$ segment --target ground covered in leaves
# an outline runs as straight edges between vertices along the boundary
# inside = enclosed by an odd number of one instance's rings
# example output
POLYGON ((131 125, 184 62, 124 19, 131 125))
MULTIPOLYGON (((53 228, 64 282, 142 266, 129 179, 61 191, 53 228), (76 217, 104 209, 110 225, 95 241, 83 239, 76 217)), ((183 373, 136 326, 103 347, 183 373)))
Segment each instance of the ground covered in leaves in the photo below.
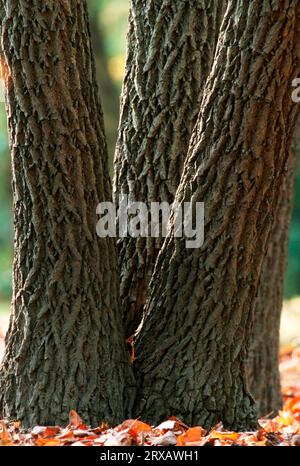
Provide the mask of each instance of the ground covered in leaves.
POLYGON ((221 423, 208 432, 198 426, 194 427, 189 427, 176 418, 171 418, 157 426, 151 426, 138 419, 127 420, 115 428, 111 428, 107 425, 103 424, 94 429, 89 428, 75 411, 71 411, 69 425, 65 427, 54 426, 50 427, 36 426, 29 432, 23 432, 19 422, 8 423, 0 420, 0 446, 129 446, 233 446, 237 445, 244 446, 300 446, 300 348, 289 346, 282 349, 280 367, 281 371, 284 401, 283 410, 274 418, 264 418, 259 421, 260 427, 258 431, 249 433, 228 432, 224 430, 221 423))

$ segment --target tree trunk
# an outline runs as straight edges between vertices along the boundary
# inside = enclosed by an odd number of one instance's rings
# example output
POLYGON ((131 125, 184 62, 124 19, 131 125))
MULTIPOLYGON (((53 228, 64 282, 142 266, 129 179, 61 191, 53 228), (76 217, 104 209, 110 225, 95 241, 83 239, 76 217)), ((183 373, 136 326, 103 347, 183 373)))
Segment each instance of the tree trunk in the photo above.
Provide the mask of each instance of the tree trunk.
POLYGON ((70 409, 77 410, 85 421, 95 425, 104 420, 115 422, 124 418, 124 401, 125 385, 130 394, 133 384, 118 308, 118 290, 116 278, 116 254, 114 241, 96 237, 96 207, 99 201, 111 199, 111 191, 102 114, 98 99, 94 65, 91 49, 86 4, 84 0, 21 0, 4 1, 5 13, 2 22, 2 47, 9 69, 7 105, 10 143, 12 154, 15 225, 15 240, 13 308, 6 343, 6 351, 0 374, 0 402, 2 415, 21 420, 24 425, 65 423, 70 409))
MULTIPOLYGON (((192 131, 199 109, 204 85, 210 72, 224 6, 224 0, 188 0, 176 2, 172 0, 132 0, 130 14, 126 71, 121 104, 121 117, 115 163, 115 200, 117 204, 120 193, 129 194, 131 201, 172 203, 178 186, 192 131)), ((159 250, 162 244, 162 238, 126 238, 119 239, 119 266, 121 278, 121 299, 127 335, 132 335, 139 324, 148 294, 148 286, 159 250)))
POLYGON ((254 315, 254 308, 262 267, 268 244, 279 191, 289 173, 286 169, 298 108, 291 98, 291 81, 300 72, 299 55, 299 4, 293 0, 243 2, 231 0, 228 5, 211 74, 205 90, 198 120, 176 198, 180 206, 189 201, 205 203, 205 243, 200 249, 186 249, 185 238, 174 238, 174 226, 159 255, 150 287, 150 296, 143 323, 137 336, 135 369, 138 386, 138 395, 135 408, 136 414, 142 412, 146 420, 155 422, 172 414, 183 419, 188 423, 211 427, 220 419, 228 429, 242 430, 256 427, 256 409, 248 387, 247 367, 254 315))
POLYGON ((251 391, 257 403, 259 416, 264 416, 270 414, 275 415, 282 405, 281 389, 279 368, 280 324, 283 301, 284 282, 283 278, 286 271, 293 196, 294 192, 296 169, 296 157, 292 149, 288 166, 288 173, 278 195, 278 204, 272 228, 270 241, 264 261, 255 306, 254 322, 248 375, 251 391))

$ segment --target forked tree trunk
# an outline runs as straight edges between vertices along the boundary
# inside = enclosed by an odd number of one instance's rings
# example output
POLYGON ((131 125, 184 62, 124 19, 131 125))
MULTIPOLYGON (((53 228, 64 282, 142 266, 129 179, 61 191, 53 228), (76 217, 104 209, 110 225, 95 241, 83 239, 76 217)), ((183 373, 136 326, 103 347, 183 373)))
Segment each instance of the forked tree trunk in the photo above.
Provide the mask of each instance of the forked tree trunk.
MULTIPOLYGON (((115 162, 115 194, 117 205, 119 193, 129 194, 131 201, 172 203, 178 186, 192 131, 199 109, 204 85, 210 72, 224 7, 224 1, 198 0, 175 1, 171 0, 132 0, 130 14, 126 71, 121 104, 121 118, 115 162)), ((119 239, 119 264, 121 279, 121 299, 127 335, 132 335, 141 320, 142 313, 148 294, 148 286, 162 241, 160 238, 128 238, 119 239)))
POLYGON ((85 0, 10 0, 3 2, 5 11, 2 23, 2 47, 9 69, 7 104, 10 144, 12 153, 15 232, 14 289, 12 314, 6 341, 6 351, 0 374, 0 402, 2 415, 23 421, 23 425, 65 423, 70 409, 77 410, 85 421, 95 425, 104 420, 115 422, 124 418, 124 393, 132 389, 133 382, 126 352, 118 306, 115 245, 113 240, 96 238, 96 204, 102 200, 110 200, 111 193, 102 113, 98 99, 85 0))
POLYGON ((271 232, 278 194, 288 175, 286 169, 298 108, 291 98, 291 81, 299 72, 299 3, 293 0, 261 1, 243 2, 231 0, 228 5, 212 73, 204 93, 204 98, 176 199, 181 207, 184 202, 205 202, 205 243, 200 249, 186 249, 185 238, 174 238, 174 233, 165 242, 159 256, 150 286, 151 292, 143 324, 137 337, 135 369, 138 385, 138 396, 135 408, 136 414, 143 412, 145 419, 155 422, 172 414, 181 418, 190 424, 199 424, 210 427, 221 419, 227 428, 239 430, 256 427, 256 412, 253 399, 249 392, 247 373, 248 356, 254 318, 253 314, 262 266, 271 232))

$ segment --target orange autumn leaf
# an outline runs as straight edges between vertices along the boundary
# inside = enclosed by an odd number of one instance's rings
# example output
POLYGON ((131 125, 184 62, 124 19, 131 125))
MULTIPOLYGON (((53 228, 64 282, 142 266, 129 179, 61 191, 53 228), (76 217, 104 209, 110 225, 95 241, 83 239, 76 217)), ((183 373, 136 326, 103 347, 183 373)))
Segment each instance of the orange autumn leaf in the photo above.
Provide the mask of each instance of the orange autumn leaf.
POLYGON ((61 441, 57 439, 46 439, 40 438, 36 440, 35 444, 38 446, 59 446, 61 443, 61 441))
POLYGON ((294 351, 295 347, 294 345, 290 344, 289 344, 280 348, 280 356, 281 358, 285 357, 290 356, 290 354, 294 351))
POLYGON ((125 421, 122 425, 123 428, 127 428, 130 435, 134 436, 135 438, 138 434, 145 433, 151 433, 153 429, 149 425, 138 420, 127 420, 129 421, 125 421))
POLYGON ((12 438, 5 425, 4 421, 0 421, 0 429, 1 427, 0 436, 0 446, 8 446, 12 445, 12 438))
POLYGON ((60 433, 60 427, 56 426, 51 426, 47 427, 41 426, 37 426, 32 429, 31 433, 33 436, 37 436, 41 438, 46 438, 53 437, 58 434, 60 433))
POLYGON ((215 430, 210 433, 210 438, 214 439, 223 440, 229 440, 234 441, 238 440, 239 436, 239 434, 234 432, 223 432, 215 431, 215 430))
POLYGON ((50 427, 46 427, 46 429, 44 433, 44 437, 53 437, 58 434, 59 434, 60 430, 60 428, 56 426, 52 426, 50 427))
POLYGON ((180 446, 184 446, 190 443, 196 442, 200 441, 203 435, 204 431, 201 427, 195 427, 188 429, 185 433, 179 436, 177 440, 177 445, 180 446))
POLYGON ((293 412, 294 413, 296 412, 300 412, 300 397, 294 397, 289 399, 288 399, 286 403, 285 404, 285 410, 289 410, 293 412))
POLYGON ((71 410, 69 414, 69 423, 71 427, 75 427, 76 428, 84 424, 82 420, 78 414, 75 410, 71 410))
POLYGON ((115 428, 103 423, 95 429, 85 425, 78 414, 74 410, 70 414, 70 424, 66 426, 37 426, 25 432, 19 422, 0 421, 0 446, 19 446, 23 445, 46 446, 146 446, 170 445, 189 446, 207 445, 212 446, 230 446, 234 445, 247 446, 300 446, 300 371, 293 373, 292 383, 283 385, 283 394, 284 404, 282 409, 277 417, 268 416, 259 420, 260 427, 255 432, 226 432, 220 423, 209 433, 199 427, 190 428, 177 418, 171 417, 160 424, 152 427, 138 419, 128 419, 115 428))

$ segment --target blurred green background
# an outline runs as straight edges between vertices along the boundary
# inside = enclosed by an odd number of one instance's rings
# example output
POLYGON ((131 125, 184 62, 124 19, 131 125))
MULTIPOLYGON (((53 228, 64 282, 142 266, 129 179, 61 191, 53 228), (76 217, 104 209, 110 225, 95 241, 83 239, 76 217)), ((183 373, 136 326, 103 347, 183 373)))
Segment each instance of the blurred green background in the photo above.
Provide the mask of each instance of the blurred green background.
MULTIPOLYGON (((129 5, 129 0, 88 0, 91 20, 91 27, 94 49, 96 57, 97 72, 101 90, 101 95, 105 118, 105 122, 109 148, 110 160, 112 161, 117 132, 119 108, 119 98, 123 76, 126 45, 127 22, 129 5)), ((5 110, 4 104, 0 102, 0 313, 8 312, 12 288, 11 274, 12 252, 12 210, 10 168, 10 159, 8 147, 5 110)), ((286 278, 285 289, 285 298, 290 299, 300 294, 300 172, 298 168, 298 174, 294 205, 292 227, 289 248, 289 265, 286 278)), ((299 145, 299 159, 300 157, 300 143, 299 145)))

